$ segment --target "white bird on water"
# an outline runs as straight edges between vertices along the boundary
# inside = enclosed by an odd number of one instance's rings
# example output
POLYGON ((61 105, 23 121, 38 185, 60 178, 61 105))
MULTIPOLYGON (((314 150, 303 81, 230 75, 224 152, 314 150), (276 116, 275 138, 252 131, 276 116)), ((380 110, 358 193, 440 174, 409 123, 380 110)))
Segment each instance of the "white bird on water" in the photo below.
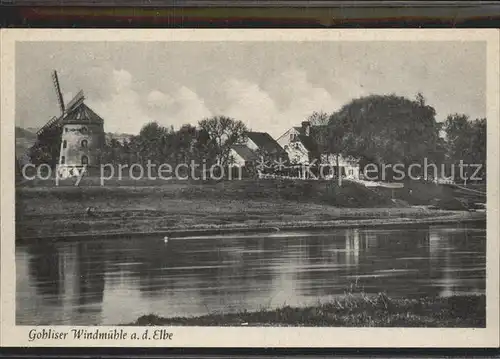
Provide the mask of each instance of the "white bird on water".
POLYGON ((90 216, 95 216, 95 208, 91 206, 89 207, 87 207, 86 210, 86 214, 90 216))

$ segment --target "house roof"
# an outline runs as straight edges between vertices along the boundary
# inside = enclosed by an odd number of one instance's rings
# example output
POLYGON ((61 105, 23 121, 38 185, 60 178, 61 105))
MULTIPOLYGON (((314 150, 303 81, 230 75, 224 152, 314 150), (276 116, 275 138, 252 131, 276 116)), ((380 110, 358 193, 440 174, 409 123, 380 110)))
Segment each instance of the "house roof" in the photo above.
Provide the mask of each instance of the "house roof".
POLYGON ((300 141, 308 152, 319 152, 321 146, 319 145, 318 140, 321 136, 316 135, 322 130, 326 129, 327 125, 314 125, 310 127, 310 135, 306 137, 304 129, 302 126, 294 126, 293 128, 298 134, 296 140, 300 141))
POLYGON ((240 144, 236 145, 233 145, 232 148, 239 156, 243 158, 243 160, 248 161, 258 160, 258 156, 249 148, 246 145, 240 144))
POLYGON ((246 134, 248 138, 254 142, 259 148, 264 150, 270 153, 282 152, 283 150, 281 146, 266 132, 247 132, 246 134))
MULTIPOLYGON (((310 129, 311 134, 324 130, 327 130, 328 125, 312 125, 311 124, 310 129)), ((294 126, 293 129, 299 133, 301 135, 305 135, 305 132, 303 127, 301 126, 294 126)))
POLYGON ((62 120, 62 124, 95 124, 102 125, 105 121, 91 109, 86 105, 82 102, 77 106, 71 108, 62 120))
POLYGON ((298 135, 298 139, 303 145, 306 149, 307 151, 312 152, 317 152, 318 150, 318 145, 314 138, 310 136, 300 135, 298 135))
POLYGON ((300 134, 303 134, 304 132, 302 127, 300 126, 295 126, 292 128, 300 134))

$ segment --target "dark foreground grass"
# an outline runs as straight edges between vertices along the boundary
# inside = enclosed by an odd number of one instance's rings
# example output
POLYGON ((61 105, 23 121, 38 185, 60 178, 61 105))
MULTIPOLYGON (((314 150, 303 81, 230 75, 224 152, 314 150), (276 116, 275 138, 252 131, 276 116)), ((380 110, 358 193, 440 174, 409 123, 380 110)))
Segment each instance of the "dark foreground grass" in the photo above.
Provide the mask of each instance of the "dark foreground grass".
POLYGON ((152 314, 140 317, 136 322, 126 325, 137 326, 164 326, 168 325, 187 326, 314 326, 349 327, 443 327, 484 328, 486 324, 486 299, 484 295, 472 296, 459 296, 413 299, 390 298, 381 293, 377 295, 347 295, 332 302, 303 308, 286 306, 273 310, 263 310, 255 312, 245 312, 225 314, 213 314, 197 317, 185 317, 163 318, 152 314))

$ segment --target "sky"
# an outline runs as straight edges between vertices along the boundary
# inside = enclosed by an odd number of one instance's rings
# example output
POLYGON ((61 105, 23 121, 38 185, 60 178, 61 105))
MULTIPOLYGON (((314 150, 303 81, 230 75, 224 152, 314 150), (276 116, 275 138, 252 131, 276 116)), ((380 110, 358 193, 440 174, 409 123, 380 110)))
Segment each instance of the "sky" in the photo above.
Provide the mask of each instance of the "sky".
POLYGON ((428 103, 436 109, 438 122, 451 113, 464 113, 473 118, 486 117, 486 44, 481 42, 332 42, 25 42, 16 44, 16 125, 26 128, 39 128, 53 116, 60 113, 51 76, 51 70, 57 70, 64 99, 66 103, 81 89, 85 92, 86 103, 105 120, 105 132, 136 134, 145 123, 155 121, 165 126, 177 128, 184 124, 195 124, 201 119, 217 115, 229 116, 242 121, 252 130, 268 132, 276 138, 292 126, 298 125, 314 111, 334 112, 352 99, 371 94, 394 94, 414 98, 418 92, 422 92, 428 103))

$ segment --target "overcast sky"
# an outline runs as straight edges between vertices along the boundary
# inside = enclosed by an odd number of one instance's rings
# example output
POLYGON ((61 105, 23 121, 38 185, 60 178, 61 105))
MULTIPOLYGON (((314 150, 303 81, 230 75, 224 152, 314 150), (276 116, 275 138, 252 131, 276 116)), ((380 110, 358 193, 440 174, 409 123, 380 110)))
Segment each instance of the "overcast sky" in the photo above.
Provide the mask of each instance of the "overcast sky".
POLYGON ((413 98, 420 90, 437 112, 437 120, 443 120, 450 113, 464 113, 473 118, 485 117, 486 69, 486 43, 460 42, 249 42, 183 42, 123 43, 29 42, 16 44, 16 125, 24 127, 40 127, 53 116, 59 113, 57 101, 51 78, 51 69, 57 69, 65 103, 82 88, 86 96, 86 103, 104 119, 106 132, 137 133, 145 122, 152 121, 177 128, 184 123, 196 124, 200 119, 214 115, 227 115, 243 121, 253 130, 266 131, 276 137, 292 126, 297 125, 312 111, 333 112, 353 98, 369 94, 396 94, 413 98))

